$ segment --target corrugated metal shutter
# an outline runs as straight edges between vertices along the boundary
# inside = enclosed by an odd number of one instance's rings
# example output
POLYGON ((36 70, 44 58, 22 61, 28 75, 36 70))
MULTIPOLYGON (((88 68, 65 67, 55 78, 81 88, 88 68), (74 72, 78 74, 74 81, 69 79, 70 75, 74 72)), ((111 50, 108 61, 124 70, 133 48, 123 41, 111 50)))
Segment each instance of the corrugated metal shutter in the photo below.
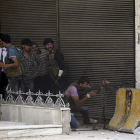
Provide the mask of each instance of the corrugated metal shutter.
POLYGON ((23 38, 27 38, 28 37, 32 40, 37 42, 39 46, 39 47, 44 48, 43 43, 44 38, 49 37, 53 38, 56 44, 57 37, 56 36, 56 1, 54 0, 5 0, 1 0, 0 3, 0 16, 1 32, 9 34, 11 37, 12 42, 16 47, 20 47, 21 41, 23 38))
MULTIPOLYGON (((135 87, 135 74, 134 70, 135 66, 135 57, 134 46, 135 48, 134 39, 134 1, 132 0, 87 0, 89 1, 81 0, 59 0, 59 20, 60 42, 60 46, 65 56, 65 60, 68 66, 68 84, 78 79, 83 74, 87 75, 90 79, 92 84, 99 84, 104 79, 108 79, 113 85, 118 87, 123 81, 128 83, 121 84, 125 87, 135 87)), ((101 116, 102 112, 102 95, 97 95, 96 97, 89 100, 86 104, 90 110, 91 117, 97 118, 101 116)), ((115 106, 115 102, 116 90, 106 92, 106 118, 111 118, 114 112, 115 106)))

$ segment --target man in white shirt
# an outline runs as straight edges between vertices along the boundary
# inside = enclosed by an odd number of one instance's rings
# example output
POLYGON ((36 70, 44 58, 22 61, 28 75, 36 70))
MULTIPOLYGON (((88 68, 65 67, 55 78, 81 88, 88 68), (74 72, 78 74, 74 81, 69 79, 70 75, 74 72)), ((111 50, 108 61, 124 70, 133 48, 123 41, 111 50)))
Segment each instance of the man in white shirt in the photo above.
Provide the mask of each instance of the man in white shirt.
MULTIPOLYGON (((0 95, 1 93, 4 99, 5 97, 5 89, 8 84, 8 79, 3 69, 4 68, 0 68, 0 95)), ((3 34, 0 33, 0 61, 4 63, 5 63, 5 58, 7 54, 6 49, 5 47, 4 49, 2 43, 1 38, 3 34)))
POLYGON ((2 43, 1 38, 3 34, 1 32, 0 34, 0 61, 2 57, 2 55, 1 57, 3 47, 2 43))
MULTIPOLYGON (((5 62, 5 57, 7 56, 7 52, 5 47, 3 47, 2 43, 1 38, 3 34, 1 32, 0 35, 0 59, 4 64, 5 62)), ((3 70, 2 69, 2 71, 3 71, 3 70)))

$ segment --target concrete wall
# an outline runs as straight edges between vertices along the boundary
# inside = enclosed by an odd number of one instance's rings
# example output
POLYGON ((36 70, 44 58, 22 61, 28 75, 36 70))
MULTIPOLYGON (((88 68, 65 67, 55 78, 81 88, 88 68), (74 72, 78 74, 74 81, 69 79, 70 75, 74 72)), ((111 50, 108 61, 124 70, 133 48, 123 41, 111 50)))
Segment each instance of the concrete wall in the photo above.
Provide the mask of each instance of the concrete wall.
POLYGON ((49 124, 56 125, 62 125, 62 129, 63 133, 70 133, 70 125, 71 117, 70 108, 59 108, 61 109, 49 108, 33 106, 18 105, 10 104, 2 104, 1 107, 2 114, 1 119, 1 121, 19 122, 25 123, 31 125, 45 125, 49 124))
POLYGON ((136 69, 135 67, 136 81, 137 81, 136 84, 136 88, 140 89, 140 0, 135 0, 135 43, 136 47, 135 45, 135 51, 136 55, 135 57, 135 61, 136 69), (138 39, 138 35, 139 33, 139 37, 138 39))

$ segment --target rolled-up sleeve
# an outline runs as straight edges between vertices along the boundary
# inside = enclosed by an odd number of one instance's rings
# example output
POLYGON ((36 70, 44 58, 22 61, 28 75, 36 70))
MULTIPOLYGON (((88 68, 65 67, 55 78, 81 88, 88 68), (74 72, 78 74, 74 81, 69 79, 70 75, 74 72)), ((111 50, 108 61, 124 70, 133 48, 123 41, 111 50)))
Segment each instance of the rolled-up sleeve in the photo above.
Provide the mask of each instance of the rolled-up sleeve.
POLYGON ((16 50, 17 49, 12 48, 10 49, 9 50, 9 58, 15 57, 18 58, 18 54, 16 50))

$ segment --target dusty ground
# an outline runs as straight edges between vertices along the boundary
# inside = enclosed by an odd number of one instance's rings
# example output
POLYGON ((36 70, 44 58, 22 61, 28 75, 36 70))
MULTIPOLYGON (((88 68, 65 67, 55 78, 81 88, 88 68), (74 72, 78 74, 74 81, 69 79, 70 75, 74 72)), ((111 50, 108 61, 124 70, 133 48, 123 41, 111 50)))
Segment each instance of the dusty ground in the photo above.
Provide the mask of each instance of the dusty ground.
POLYGON ((140 134, 138 135, 126 133, 121 133, 116 131, 114 132, 115 131, 106 130, 102 129, 102 126, 101 125, 97 127, 99 129, 97 130, 92 130, 92 126, 90 125, 91 126, 87 125, 89 126, 81 126, 78 131, 72 131, 70 135, 59 135, 47 136, 31 137, 27 137, 17 138, 1 139, 4 140, 140 140, 140 134))
POLYGON ((125 133, 111 132, 107 130, 100 130, 96 131, 83 131, 73 132, 69 135, 58 135, 50 136, 30 137, 16 138, 2 139, 5 140, 140 140, 140 135, 128 134, 125 133))

